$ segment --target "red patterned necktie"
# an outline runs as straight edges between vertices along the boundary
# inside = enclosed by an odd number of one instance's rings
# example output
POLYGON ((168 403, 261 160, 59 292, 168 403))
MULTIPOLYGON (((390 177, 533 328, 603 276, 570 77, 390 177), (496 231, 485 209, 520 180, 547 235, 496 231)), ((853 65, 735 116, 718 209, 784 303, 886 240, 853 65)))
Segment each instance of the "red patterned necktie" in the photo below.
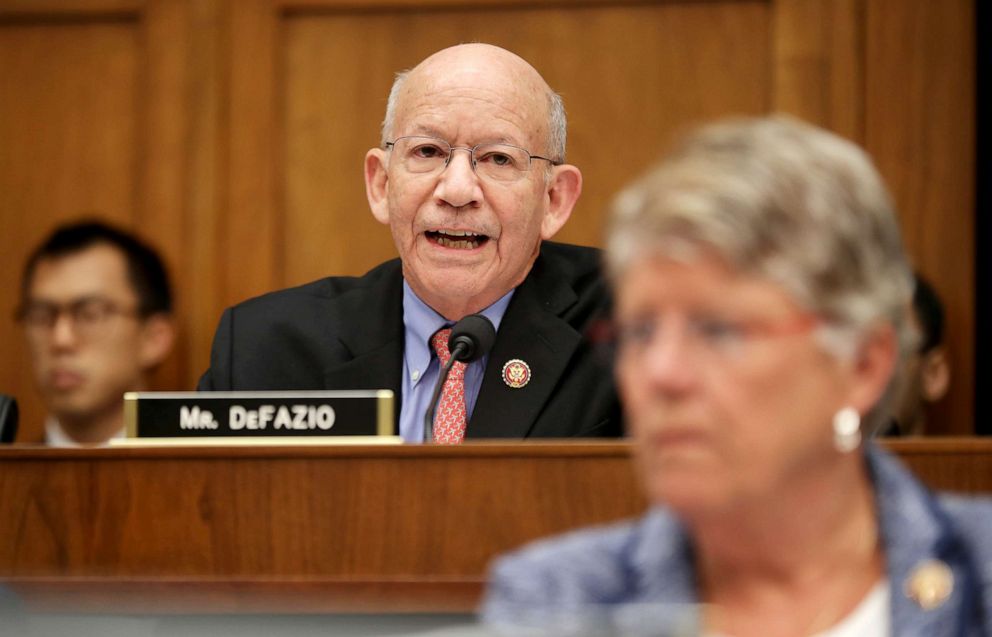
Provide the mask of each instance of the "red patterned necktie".
MULTIPOLYGON (((444 444, 459 444, 464 439, 466 424, 465 387, 464 379, 466 364, 460 361, 455 361, 444 384, 435 414, 433 429, 433 442, 444 444)), ((431 344, 440 361, 440 373, 451 357, 448 344, 452 328, 446 328, 438 331, 431 337, 431 344)))

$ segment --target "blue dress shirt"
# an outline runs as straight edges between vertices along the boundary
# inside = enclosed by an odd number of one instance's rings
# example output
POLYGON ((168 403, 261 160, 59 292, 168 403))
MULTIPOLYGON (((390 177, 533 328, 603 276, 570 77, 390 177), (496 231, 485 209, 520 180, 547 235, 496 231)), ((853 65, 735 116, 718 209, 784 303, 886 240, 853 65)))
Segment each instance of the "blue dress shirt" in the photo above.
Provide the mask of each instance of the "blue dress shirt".
MULTIPOLYGON (((453 324, 423 302, 404 280, 403 293, 404 349, 401 411, 400 416, 400 435, 405 442, 424 442, 423 419, 439 374, 439 363, 428 344, 430 337, 438 330, 453 324)), ((478 396, 488 359, 488 354, 466 366, 465 378, 466 417, 470 420, 478 396)), ((514 291, 512 290, 480 313, 492 322, 497 331, 514 291)))

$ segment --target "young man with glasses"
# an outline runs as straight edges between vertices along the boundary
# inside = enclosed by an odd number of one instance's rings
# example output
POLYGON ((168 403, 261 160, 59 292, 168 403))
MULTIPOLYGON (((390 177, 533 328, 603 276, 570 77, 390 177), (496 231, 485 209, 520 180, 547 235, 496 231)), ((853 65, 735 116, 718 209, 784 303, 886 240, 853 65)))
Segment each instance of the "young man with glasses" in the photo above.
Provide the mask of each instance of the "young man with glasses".
POLYGON ((597 250, 547 242, 566 222, 582 190, 580 169, 565 163, 565 117, 562 102, 530 64, 509 51, 485 44, 465 44, 442 50, 396 78, 388 100, 380 146, 367 152, 364 171, 369 206, 376 219, 389 226, 400 256, 359 278, 332 278, 251 300, 225 312, 215 338, 210 368, 200 381, 200 390, 275 389, 393 389, 400 402, 396 431, 408 442, 421 442, 426 436, 422 422, 439 369, 435 334, 468 315, 481 312, 493 322, 498 332, 492 352, 466 367, 453 394, 462 402, 460 427, 446 442, 459 442, 462 438, 620 436, 619 409, 610 372, 596 358, 584 332, 601 314, 607 300, 597 250))
POLYGON ((165 359, 174 341, 171 294, 166 271, 157 253, 126 232, 98 222, 86 222, 61 226, 38 247, 27 262, 22 282, 22 298, 18 314, 29 348, 35 381, 50 415, 46 423, 46 444, 57 446, 102 443, 123 433, 123 393, 146 389, 149 373, 165 359))

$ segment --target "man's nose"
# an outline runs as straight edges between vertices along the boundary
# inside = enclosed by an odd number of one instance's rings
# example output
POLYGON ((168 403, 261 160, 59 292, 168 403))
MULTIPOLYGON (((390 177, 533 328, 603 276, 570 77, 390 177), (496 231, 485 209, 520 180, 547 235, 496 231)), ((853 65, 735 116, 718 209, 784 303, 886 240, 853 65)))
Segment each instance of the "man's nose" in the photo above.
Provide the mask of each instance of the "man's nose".
POLYGON ((455 208, 478 205, 481 201, 483 196, 480 181, 472 164, 472 154, 470 149, 460 148, 453 148, 448 163, 439 177, 435 193, 437 200, 455 208))
POLYGON ((59 313, 55 318, 51 330, 51 341, 54 346, 62 348, 73 347, 78 343, 78 336, 76 326, 70 314, 66 313, 59 313))

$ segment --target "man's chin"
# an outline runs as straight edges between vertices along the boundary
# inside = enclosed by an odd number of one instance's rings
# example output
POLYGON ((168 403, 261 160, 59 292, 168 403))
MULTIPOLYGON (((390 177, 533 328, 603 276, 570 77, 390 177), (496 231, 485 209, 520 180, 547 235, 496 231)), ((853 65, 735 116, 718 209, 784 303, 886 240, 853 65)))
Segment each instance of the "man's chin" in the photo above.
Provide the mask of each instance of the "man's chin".
POLYGON ((85 395, 78 392, 72 393, 62 393, 51 397, 46 401, 49 411, 58 419, 68 421, 87 420, 98 408, 94 401, 85 395))
POLYGON ((469 271, 483 271, 493 266, 493 259, 487 248, 467 249, 449 249, 434 247, 421 261, 421 267, 447 271, 453 268, 463 269, 469 271))
POLYGON ((466 315, 478 312, 492 304, 502 296, 490 282, 469 276, 453 276, 430 278, 422 288, 414 290, 421 299, 436 311, 450 320, 457 320, 466 315))
POLYGON ((466 259, 456 258, 444 263, 433 260, 427 263, 421 261, 416 268, 404 268, 404 275, 418 293, 423 292, 433 297, 456 299, 477 296, 493 285, 490 276, 492 271, 491 264, 477 259, 466 259))

